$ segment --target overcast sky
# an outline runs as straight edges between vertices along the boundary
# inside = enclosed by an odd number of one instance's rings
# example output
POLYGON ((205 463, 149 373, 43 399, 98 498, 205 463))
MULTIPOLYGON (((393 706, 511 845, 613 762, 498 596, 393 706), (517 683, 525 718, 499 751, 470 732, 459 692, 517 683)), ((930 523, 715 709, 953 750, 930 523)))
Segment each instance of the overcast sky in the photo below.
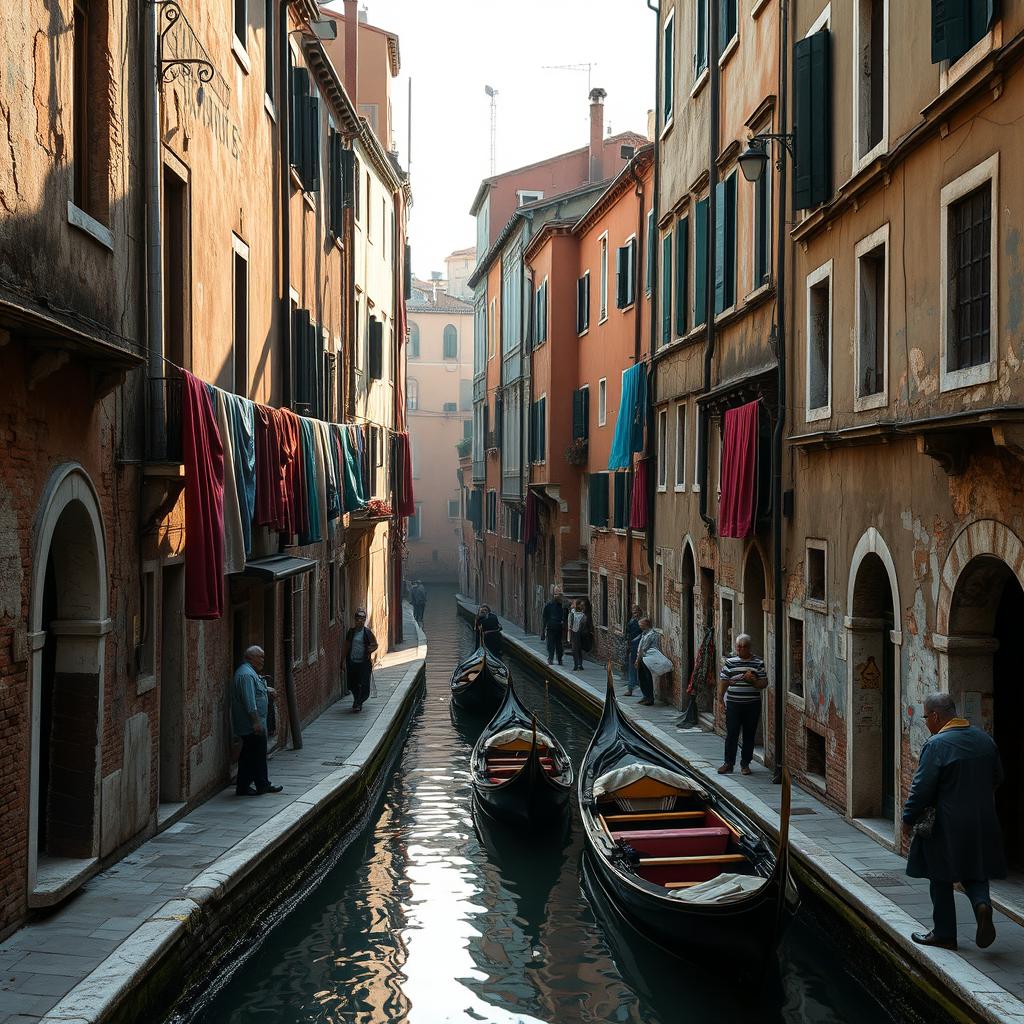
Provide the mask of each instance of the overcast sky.
POLYGON ((614 134, 629 130, 646 133, 647 111, 653 105, 654 15, 643 0, 421 0, 362 0, 372 23, 400 35, 401 75, 392 87, 396 139, 403 164, 407 161, 408 81, 413 85, 412 184, 414 199, 410 226, 414 272, 422 277, 442 268, 445 254, 474 244, 474 225, 468 211, 481 179, 489 174, 489 100, 483 91, 486 84, 498 89, 496 165, 499 172, 587 144, 590 134, 587 71, 543 70, 543 65, 593 64, 590 85, 607 90, 605 119, 614 134))

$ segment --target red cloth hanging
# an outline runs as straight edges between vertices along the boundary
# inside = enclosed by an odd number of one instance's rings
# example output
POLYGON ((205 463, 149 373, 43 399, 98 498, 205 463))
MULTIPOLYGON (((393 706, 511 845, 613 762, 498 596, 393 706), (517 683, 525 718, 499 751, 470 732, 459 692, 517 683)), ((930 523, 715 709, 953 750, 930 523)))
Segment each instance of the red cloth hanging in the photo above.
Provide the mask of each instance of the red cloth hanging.
POLYGON ((287 501, 285 491, 285 476, 286 462, 281 444, 280 421, 278 410, 257 404, 255 410, 256 490, 254 521, 256 525, 267 526, 276 531, 284 531, 287 525, 287 501))
POLYGON ((757 400, 726 411, 725 418, 719 511, 719 535, 723 537, 743 538, 753 533, 758 425, 758 405, 757 400))
POLYGON ((650 459, 644 458, 636 462, 633 478, 633 487, 630 508, 630 527, 634 530, 647 530, 649 515, 649 497, 650 459))
POLYGON ((413 483, 412 452, 411 439, 408 433, 403 433, 396 436, 401 450, 401 462, 402 468, 398 500, 398 515, 405 517, 413 517, 416 512, 413 483))
POLYGON ((183 369, 183 392, 182 448, 185 471, 185 617, 193 619, 216 619, 222 615, 224 599, 224 458, 221 438, 206 384, 183 369))
POLYGON ((283 455, 285 463, 284 482, 287 508, 285 532, 290 536, 309 533, 309 497, 306 487, 306 479, 301 438, 301 424, 298 416, 288 408, 276 410, 279 419, 283 455))

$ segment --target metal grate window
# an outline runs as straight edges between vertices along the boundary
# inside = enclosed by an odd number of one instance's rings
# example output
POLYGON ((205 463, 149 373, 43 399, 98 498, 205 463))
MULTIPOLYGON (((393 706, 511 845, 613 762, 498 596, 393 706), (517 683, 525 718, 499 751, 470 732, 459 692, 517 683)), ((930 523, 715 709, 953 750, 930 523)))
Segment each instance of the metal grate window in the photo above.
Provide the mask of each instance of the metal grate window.
POLYGON ((954 371, 990 362, 990 348, 991 190, 991 180, 949 207, 948 222, 949 268, 948 309, 948 370, 954 371))

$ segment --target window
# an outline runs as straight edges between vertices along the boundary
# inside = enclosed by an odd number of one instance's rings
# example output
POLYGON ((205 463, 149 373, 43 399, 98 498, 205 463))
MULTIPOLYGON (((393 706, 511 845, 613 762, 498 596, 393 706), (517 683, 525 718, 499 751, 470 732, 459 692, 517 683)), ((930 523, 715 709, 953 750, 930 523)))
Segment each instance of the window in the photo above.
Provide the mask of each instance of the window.
POLYGON ((858 0, 854 20, 854 133, 854 150, 857 167, 864 166, 880 149, 884 149, 887 124, 888 69, 887 64, 888 36, 888 0, 858 0))
POLYGON ((599 239, 600 255, 600 303, 599 322, 606 320, 608 315, 608 243, 607 232, 599 239))
POLYGON ((855 409, 860 410, 879 407, 886 404, 887 377, 888 273, 888 224, 858 243, 855 249, 856 263, 856 380, 855 409))
POLYGON ((647 240, 646 251, 645 286, 645 291, 646 295, 650 296, 652 291, 655 248, 655 236, 654 217, 653 210, 649 210, 647 215, 646 226, 646 236, 647 240))
POLYGON ((719 43, 718 52, 719 58, 724 53, 729 44, 737 34, 737 0, 719 0, 719 43))
POLYGON ((351 196, 350 192, 352 151, 344 147, 342 134, 334 128, 332 119, 328 116, 328 142, 327 146, 328 162, 328 228, 337 243, 341 244, 344 233, 344 209, 351 204, 351 196))
POLYGON ((371 243, 373 242, 372 220, 372 180, 368 171, 365 177, 365 191, 366 213, 365 224, 366 240, 371 243))
POLYGON ((590 272, 588 271, 577 281, 577 314, 576 325, 578 334, 583 334, 589 329, 590 309, 590 272))
POLYGON ((695 0, 694 25, 695 29, 694 40, 693 77, 696 82, 708 68, 708 29, 709 25, 708 8, 709 0, 695 0))
POLYGON ((645 615, 648 610, 648 584, 638 579, 635 584, 636 597, 635 602, 645 615))
POLYGON ((320 127, 319 96, 311 86, 310 75, 305 67, 292 67, 290 71, 291 81, 291 119, 289 136, 290 150, 289 159, 306 191, 313 192, 319 190, 320 152, 320 127))
POLYGON ((805 603, 824 611, 827 607, 826 578, 826 554, 827 542, 820 540, 808 540, 806 547, 805 570, 805 603))
POLYGON ((667 126, 672 122, 674 107, 675 53, 674 32, 674 8, 669 14, 663 29, 662 52, 662 75, 663 125, 667 126))
POLYGON ((724 592, 720 592, 720 613, 719 617, 720 639, 720 655, 722 659, 734 652, 734 604, 732 596, 726 596, 724 592))
POLYGON ((275 75, 276 26, 275 19, 274 0, 264 0, 264 53, 265 75, 265 94, 272 103, 276 94, 275 75))
POLYGON ((985 37, 995 24, 999 6, 991 0, 932 0, 932 23, 931 27, 932 49, 932 63, 938 63, 944 60, 954 62, 963 56, 985 37))
POLYGON ((521 206, 542 200, 545 192, 536 190, 517 190, 517 205, 521 206))
POLYGON ((542 397, 532 404, 532 417, 530 435, 530 454, 532 462, 543 462, 546 458, 546 397, 542 397))
POLYGON ((305 654, 304 639, 305 607, 305 597, 309 572, 301 572, 292 577, 291 599, 292 603, 292 664, 296 667, 303 659, 305 654))
POLYGON ((248 246, 233 234, 233 374, 233 391, 240 396, 248 396, 248 246))
POLYGON ((486 509, 486 528, 488 532, 496 533, 497 525, 497 492, 493 489, 487 490, 486 509))
POLYGON ((415 502, 415 515, 408 517, 408 529, 407 536, 409 540, 420 540, 422 536, 422 502, 415 502))
POLYGON ((524 275, 520 248, 509 254, 502 262, 501 320, 502 346, 503 355, 512 352, 521 344, 522 339, 524 275))
POLYGON ((589 436, 589 387, 585 386, 573 392, 572 440, 587 440, 589 436))
POLYGON ((418 381, 410 377, 407 381, 407 410, 411 412, 418 410, 419 400, 418 392, 419 388, 418 381))
POLYGON ((607 378, 601 378, 598 383, 598 426, 602 426, 606 425, 607 417, 607 378))
POLYGON ((788 666, 788 690, 790 694, 800 698, 804 698, 803 670, 804 636, 804 624, 802 620, 791 616, 788 620, 789 626, 788 666))
POLYGON ((674 491, 685 491, 686 449, 686 405, 682 403, 676 406, 675 441, 675 476, 674 491))
POLYGON ((471 411, 473 400, 473 388, 471 380, 459 380, 459 396, 458 407, 460 411, 471 411))
POLYGON ((471 419, 465 419, 463 422, 463 431, 464 439, 472 439, 473 433, 474 421, 471 419))
MULTIPOLYGON (((752 184, 753 193, 754 237, 753 268, 753 288, 756 289, 769 282, 772 264, 771 221, 772 184, 771 175, 772 161, 768 160, 759 179, 752 184)), ((768 131, 770 126, 765 126, 761 131, 768 131)))
POLYGON ((154 676, 156 621, 156 569, 146 569, 143 574, 141 597, 141 604, 135 641, 137 646, 135 651, 137 676, 141 679, 154 676))
POLYGON ((443 359, 458 359, 458 336, 456 327, 451 324, 447 324, 443 331, 443 359))
POLYGON ((660 558, 655 562, 654 571, 654 606, 653 625, 660 629, 663 624, 664 578, 664 569, 662 560, 660 558))
POLYGON ((235 39, 244 51, 246 47, 247 33, 247 0, 233 0, 233 31, 235 39))
POLYGON ((940 274, 941 364, 941 389, 945 390, 994 380, 996 376, 997 300, 998 263, 997 254, 998 153, 941 189, 941 235, 940 259, 945 263, 940 274))
POLYGON ((107 225, 109 218, 108 170, 110 153, 107 86, 106 77, 109 57, 108 38, 108 12, 106 0, 75 0, 73 31, 73 172, 73 204, 100 224, 107 225))
POLYGON ((673 239, 672 232, 668 231, 662 237, 661 270, 661 344, 666 345, 672 341, 672 251, 673 239))
POLYGON ((694 314, 693 321, 694 326, 705 325, 707 318, 708 242, 709 198, 705 197, 697 202, 695 208, 694 292, 693 303, 694 314))
POLYGON ((826 743, 825 736, 815 730, 805 727, 805 773, 809 776, 813 776, 819 785, 824 789, 826 785, 826 743))
POLYGON ((454 414, 458 411, 458 403, 453 401, 451 402, 443 402, 442 412, 447 415, 454 414))
POLYGON ((609 595, 608 576, 602 573, 599 577, 599 626, 607 628, 609 624, 609 595))
POLYGON ((165 165, 163 169, 163 228, 162 237, 163 255, 164 345, 166 358, 176 365, 188 368, 190 364, 190 355, 187 335, 191 302, 190 275, 190 251, 188 225, 188 187, 186 182, 165 165))
POLYGON ((807 306, 806 419, 810 421, 825 418, 831 415, 831 380, 832 306, 831 287, 832 265, 831 260, 807 277, 807 306))
POLYGON ((736 219, 737 171, 727 177, 716 185, 716 247, 715 316, 736 305, 736 219))
POLYGON ((383 360, 384 356, 383 335, 383 322, 371 316, 368 323, 367 335, 368 339, 368 376, 370 380, 383 380, 383 360))
POLYGON ((313 663, 317 659, 319 644, 319 613, 320 605, 318 565, 309 571, 308 577, 306 601, 307 623, 308 653, 308 663, 313 663))
POLYGON ((677 222, 676 229, 675 264, 675 335, 681 337, 688 331, 689 290, 689 217, 684 217, 677 222))
POLYGON ((668 413, 666 409, 660 409, 657 415, 657 487, 659 491, 667 491, 667 433, 668 413))
POLYGON ((535 346, 547 341, 548 333, 548 282, 546 277, 535 292, 534 332, 535 346))
POLYGON ((794 51, 794 209, 810 209, 831 198, 831 135, 832 131, 830 35, 828 29, 822 29, 797 42, 794 51))
POLYGON ((460 518, 460 504, 458 499, 448 499, 447 504, 447 515, 449 519, 456 519, 460 518))
POLYGON ((599 529, 607 528, 609 519, 609 474, 606 472, 590 473, 588 484, 588 521, 590 526, 599 529))
POLYGON ((636 254, 637 246, 635 237, 616 250, 616 308, 625 310, 635 302, 636 254))
POLYGON ((495 354, 496 338, 496 317, 497 311, 496 307, 497 299, 492 297, 490 305, 488 329, 488 359, 493 358, 495 354))
POLYGON ((613 526, 617 529, 625 529, 629 521, 629 501, 628 472, 620 471, 613 474, 614 505, 613 518, 613 526))
POLYGON ((323 351, 322 378, 321 382, 322 388, 319 410, 321 417, 330 422, 337 422, 335 399, 338 393, 337 368, 337 357, 335 352, 323 351))
POLYGON ((408 354, 409 358, 420 358, 420 329, 419 325, 411 322, 410 327, 408 354))

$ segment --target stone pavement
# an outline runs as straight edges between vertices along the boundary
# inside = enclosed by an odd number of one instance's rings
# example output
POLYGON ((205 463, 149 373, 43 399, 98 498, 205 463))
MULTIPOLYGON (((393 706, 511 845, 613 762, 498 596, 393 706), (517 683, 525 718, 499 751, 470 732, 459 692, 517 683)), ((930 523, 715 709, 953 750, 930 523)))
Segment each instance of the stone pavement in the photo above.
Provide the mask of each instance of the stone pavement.
POLYGON ((99 1021, 118 986, 131 984, 133 966, 140 967, 174 937, 207 893, 222 891, 234 875, 250 870, 259 857, 300 825, 300 815, 315 812, 318 802, 345 785, 369 759, 404 704, 404 698, 426 659, 426 643, 406 604, 403 629, 407 641, 381 658, 373 674, 377 691, 358 716, 350 714, 350 700, 336 702, 304 729, 302 750, 280 749, 270 759, 270 777, 285 791, 256 798, 236 798, 233 784, 177 821, 87 883, 81 892, 48 916, 26 926, 0 944, 0 1024, 28 1024, 39 1021, 99 1021))
MULTIPOLYGON (((1024 1022, 1024 926, 1000 913, 996 913, 997 942, 987 950, 979 950, 974 943, 975 922, 969 902, 961 893, 956 896, 959 930, 959 952, 926 949, 911 942, 910 932, 931 928, 931 907, 927 881, 905 876, 905 858, 887 849, 808 791, 794 785, 790 834, 792 850, 831 887, 865 916, 870 916, 907 960, 924 966, 983 1015, 982 1020, 1024 1022)), ((634 698, 625 698, 622 682, 617 687, 621 706, 641 729, 664 747, 678 753, 711 784, 719 787, 754 817, 777 831, 781 792, 763 768, 746 777, 738 773, 724 777, 716 774, 723 755, 723 738, 701 729, 678 729, 679 709, 663 704, 643 708, 634 698)), ((527 634, 515 624, 501 618, 506 643, 542 670, 590 695, 599 704, 603 703, 606 686, 606 667, 589 661, 581 672, 546 664, 546 648, 537 635, 527 634)), ((466 612, 475 612, 475 604, 460 595, 456 600, 466 612)))

